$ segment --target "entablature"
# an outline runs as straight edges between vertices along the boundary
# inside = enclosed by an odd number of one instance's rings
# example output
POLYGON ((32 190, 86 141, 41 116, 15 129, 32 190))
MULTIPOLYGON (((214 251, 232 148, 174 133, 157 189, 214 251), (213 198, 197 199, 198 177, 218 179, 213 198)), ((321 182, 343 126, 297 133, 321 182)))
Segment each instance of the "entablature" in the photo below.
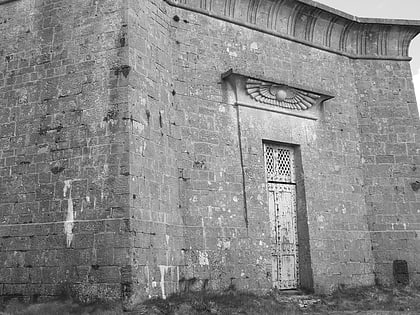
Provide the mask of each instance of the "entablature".
POLYGON ((420 32, 420 21, 384 19, 361 18, 350 15, 311 0, 164 0, 171 5, 210 16, 293 41, 356 59, 374 59, 409 60, 408 51, 411 40, 420 32))

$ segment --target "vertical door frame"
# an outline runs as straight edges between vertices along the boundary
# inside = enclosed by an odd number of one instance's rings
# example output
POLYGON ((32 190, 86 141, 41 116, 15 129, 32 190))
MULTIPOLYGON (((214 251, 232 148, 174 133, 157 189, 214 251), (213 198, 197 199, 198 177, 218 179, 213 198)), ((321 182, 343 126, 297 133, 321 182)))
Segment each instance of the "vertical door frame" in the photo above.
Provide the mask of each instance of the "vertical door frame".
POLYGON ((263 143, 264 160, 267 190, 271 237, 273 243, 271 255, 272 263, 272 276, 273 286, 283 290, 290 289, 297 289, 299 286, 299 255, 298 251, 299 247, 297 220, 297 197, 296 178, 295 155, 295 149, 292 145, 287 145, 268 143, 263 143), (290 219, 284 218, 284 221, 291 220, 291 227, 293 236, 293 240, 291 248, 280 241, 281 232, 278 230, 281 220, 280 215, 284 215, 284 213, 279 213, 277 207, 279 200, 275 200, 280 196, 283 190, 284 194, 291 193, 291 202, 290 206, 292 211, 290 219), (293 270, 293 274, 292 279, 284 279, 284 267, 282 275, 282 264, 286 262, 290 257, 294 257, 291 261, 293 270))

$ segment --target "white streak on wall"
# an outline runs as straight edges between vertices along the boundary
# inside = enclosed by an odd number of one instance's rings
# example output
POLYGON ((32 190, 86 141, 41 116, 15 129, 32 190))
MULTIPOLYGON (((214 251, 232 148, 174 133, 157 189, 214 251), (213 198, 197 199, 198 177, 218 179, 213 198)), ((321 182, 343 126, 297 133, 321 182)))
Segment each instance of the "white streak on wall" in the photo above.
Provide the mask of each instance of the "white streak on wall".
POLYGON ((204 221, 204 218, 202 218, 202 223, 203 235, 203 239, 204 245, 203 243, 204 249, 205 250, 207 250, 206 237, 206 229, 204 221))
POLYGON ((224 229, 223 222, 223 217, 219 217, 218 220, 219 225, 221 229, 221 234, 222 238, 226 238, 225 227, 224 229))
POLYGON ((204 218, 202 218, 202 222, 203 238, 203 243, 204 251, 200 251, 198 252, 199 256, 199 263, 201 266, 208 265, 209 265, 209 260, 208 258, 206 238, 207 237, 206 233, 206 229, 204 221, 204 218))
POLYGON ((67 191, 71 188, 71 184, 72 180, 67 180, 63 182, 65 183, 63 184, 65 184, 63 188, 63 194, 65 198, 67 194, 67 191))
POLYGON ((165 299, 166 299, 165 288, 165 275, 168 271, 169 266, 164 266, 160 265, 159 267, 161 276, 160 284, 161 288, 162 298, 165 299))
POLYGON ((151 286, 150 279, 150 275, 148 266, 144 266, 144 274, 145 274, 147 278, 147 282, 145 288, 146 293, 147 293, 149 298, 151 298, 152 297, 150 293, 150 284, 151 286))
POLYGON ((176 267, 177 273, 177 280, 176 287, 177 293, 179 290, 179 282, 180 278, 179 273, 179 267, 176 267))
POLYGON ((104 176, 107 176, 109 172, 109 166, 108 164, 104 164, 103 168, 103 172, 102 172, 104 176))
POLYGON ((74 218, 73 203, 71 195, 71 184, 72 180, 65 180, 65 185, 63 189, 63 193, 64 197, 67 195, 67 191, 69 191, 68 203, 66 220, 64 223, 64 231, 66 235, 66 239, 67 247, 70 247, 73 240, 74 234, 73 236, 74 218))

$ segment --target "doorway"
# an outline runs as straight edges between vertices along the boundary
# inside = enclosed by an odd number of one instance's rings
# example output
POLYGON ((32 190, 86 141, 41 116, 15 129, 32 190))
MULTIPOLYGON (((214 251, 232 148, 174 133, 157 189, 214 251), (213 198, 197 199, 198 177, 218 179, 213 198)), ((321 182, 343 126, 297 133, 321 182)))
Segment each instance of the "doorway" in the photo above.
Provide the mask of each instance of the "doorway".
POLYGON ((268 192, 269 210, 272 243, 271 246, 272 271, 272 278, 273 286, 281 290, 293 289, 297 289, 299 284, 299 266, 298 243, 296 190, 295 151, 293 147, 274 144, 264 143, 265 168, 268 192))

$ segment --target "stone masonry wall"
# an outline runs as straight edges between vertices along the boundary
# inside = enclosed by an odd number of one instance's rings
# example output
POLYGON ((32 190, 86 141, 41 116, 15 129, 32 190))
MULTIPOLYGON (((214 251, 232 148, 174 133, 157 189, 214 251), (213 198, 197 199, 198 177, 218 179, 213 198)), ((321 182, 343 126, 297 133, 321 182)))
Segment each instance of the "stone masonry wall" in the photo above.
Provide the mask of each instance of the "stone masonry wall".
POLYGON ((174 96, 172 83, 171 42, 169 31, 170 18, 167 14, 167 4, 159 0, 141 1, 133 0, 128 2, 128 18, 129 22, 128 41, 132 70, 129 77, 130 141, 130 193, 131 225, 134 235, 134 244, 132 257, 133 283, 131 290, 132 295, 131 302, 158 295, 165 296, 177 291, 179 283, 179 267, 182 263, 181 250, 183 246, 183 226, 179 206, 179 182, 182 182, 182 171, 178 170, 177 154, 180 150, 180 127, 176 124, 177 118, 174 108, 174 96))
POLYGON ((121 1, 98 1, 23 0, 1 4, 0 9, 0 272, 0 294, 3 299, 22 297, 40 300, 59 294, 63 290, 77 293, 82 300, 88 301, 95 298, 120 299, 127 282, 131 281, 128 267, 131 248, 128 219, 128 171, 129 166, 127 122, 123 118, 127 109, 127 76, 130 68, 126 66, 127 52, 124 39, 126 30, 121 1))
POLYGON ((309 231, 309 244, 315 291, 326 292, 341 284, 352 286, 373 284, 373 257, 371 253, 371 242, 366 221, 366 210, 363 195, 363 172, 357 123, 357 99, 355 89, 353 64, 349 59, 198 14, 172 8, 173 74, 177 117, 183 117, 181 138, 182 148, 181 156, 184 174, 188 174, 184 186, 186 197, 181 210, 188 215, 185 221, 185 267, 182 275, 187 279, 199 279, 213 289, 223 289, 232 284, 240 289, 265 290, 271 288, 270 229, 262 147, 263 140, 300 145, 304 175, 309 231), (323 117, 316 121, 240 107, 239 114, 247 200, 248 228, 244 216, 244 204, 238 136, 238 113, 234 106, 228 104, 220 74, 231 68, 238 73, 273 81, 301 85, 308 89, 325 90, 336 97, 325 104, 323 117))
POLYGON ((355 66, 357 93, 360 97, 358 104, 358 121, 361 138, 361 153, 364 166, 364 191, 368 214, 368 222, 371 233, 373 254, 375 258, 375 275, 379 283, 386 284, 393 284, 393 260, 407 260, 411 282, 419 284, 419 230, 420 196, 418 191, 420 174, 419 165, 419 132, 420 122, 413 88, 411 71, 408 62, 384 61, 356 61, 355 66))

